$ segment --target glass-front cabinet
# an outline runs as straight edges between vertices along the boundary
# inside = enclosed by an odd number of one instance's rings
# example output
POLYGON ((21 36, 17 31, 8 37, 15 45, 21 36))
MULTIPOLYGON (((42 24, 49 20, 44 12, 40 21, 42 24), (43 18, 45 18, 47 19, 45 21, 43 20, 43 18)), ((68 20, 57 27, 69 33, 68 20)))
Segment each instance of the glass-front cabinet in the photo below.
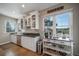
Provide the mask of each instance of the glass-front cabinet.
POLYGON ((25 16, 20 19, 18 19, 18 23, 20 30, 21 28, 24 33, 28 28, 29 30, 34 29, 39 29, 39 12, 38 11, 34 11, 30 13, 28 14, 30 15, 25 16), (20 25, 19 26, 19 24, 20 24, 20 25))
POLYGON ((30 16, 31 16, 31 29, 39 29, 39 12, 37 11, 33 12, 32 12, 30 16))
POLYGON ((36 15, 32 15, 32 27, 35 28, 36 26, 36 15))
POLYGON ((26 30, 27 29, 31 29, 31 18, 32 17, 28 16, 25 21, 26 30))
POLYGON ((27 17, 26 15, 25 23, 24 26, 25 24, 26 29, 39 29, 39 15, 38 11, 33 11, 35 12, 31 12, 27 17))

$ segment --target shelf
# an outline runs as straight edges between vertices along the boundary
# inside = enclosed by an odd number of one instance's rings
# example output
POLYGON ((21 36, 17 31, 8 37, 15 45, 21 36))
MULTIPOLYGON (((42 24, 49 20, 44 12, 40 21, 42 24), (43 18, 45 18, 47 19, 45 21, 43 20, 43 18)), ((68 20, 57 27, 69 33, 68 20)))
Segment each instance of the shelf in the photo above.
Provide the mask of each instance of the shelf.
POLYGON ((59 56, 59 54, 52 52, 54 53, 51 53, 47 51, 43 51, 43 53, 48 54, 52 56, 59 56))
POLYGON ((46 40, 46 39, 42 41, 47 42, 48 42, 57 44, 69 46, 72 46, 71 44, 73 43, 71 42, 64 41, 56 40, 46 40))
POLYGON ((49 48, 55 50, 62 52, 69 54, 72 52, 68 51, 55 47, 51 46, 48 46, 44 45, 45 48, 49 48))

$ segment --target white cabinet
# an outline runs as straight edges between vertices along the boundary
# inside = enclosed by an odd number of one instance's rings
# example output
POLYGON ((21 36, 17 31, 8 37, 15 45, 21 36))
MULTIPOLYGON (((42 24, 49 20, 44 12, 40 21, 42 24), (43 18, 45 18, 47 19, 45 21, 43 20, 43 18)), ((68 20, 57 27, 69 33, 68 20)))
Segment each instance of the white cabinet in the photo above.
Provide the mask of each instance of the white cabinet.
POLYGON ((34 11, 36 12, 32 12, 31 15, 31 29, 39 29, 39 15, 38 11, 34 11))
POLYGON ((24 24, 25 29, 39 29, 39 12, 37 11, 35 11, 28 14, 30 15, 26 16, 25 15, 23 26, 24 24))
POLYGON ((17 43, 17 39, 16 35, 11 35, 11 42, 12 42, 16 44, 17 43))
POLYGON ((21 44, 23 47, 33 51, 36 52, 36 42, 37 42, 39 38, 38 37, 34 38, 32 37, 22 36, 21 40, 21 44))
POLYGON ((17 25, 17 32, 22 33, 28 31, 30 28, 30 32, 32 30, 38 30, 39 28, 39 12, 38 11, 34 11, 30 13, 29 14, 29 15, 23 17, 19 19, 18 18, 17 25))
POLYGON ((31 17, 29 15, 26 20, 26 27, 31 27, 31 17))
POLYGON ((29 43, 30 45, 28 37, 23 37, 22 35, 21 41, 21 45, 26 48, 26 46, 29 50, 29 43))

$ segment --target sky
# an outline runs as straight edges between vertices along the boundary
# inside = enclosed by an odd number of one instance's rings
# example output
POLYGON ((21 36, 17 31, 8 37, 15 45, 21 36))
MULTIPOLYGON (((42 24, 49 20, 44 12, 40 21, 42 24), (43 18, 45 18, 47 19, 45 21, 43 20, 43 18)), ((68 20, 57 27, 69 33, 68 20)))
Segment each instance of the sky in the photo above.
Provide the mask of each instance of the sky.
MULTIPOLYGON (((69 26, 70 14, 68 11, 67 13, 65 13, 59 14, 55 16, 57 27, 55 28, 68 28, 69 26)), ((53 16, 49 16, 47 17, 49 21, 50 19, 52 21, 54 19, 50 18, 53 16)))
POLYGON ((66 13, 62 14, 60 16, 60 14, 56 16, 56 22, 58 26, 56 27, 62 27, 60 26, 68 27, 69 23, 69 13, 66 13))

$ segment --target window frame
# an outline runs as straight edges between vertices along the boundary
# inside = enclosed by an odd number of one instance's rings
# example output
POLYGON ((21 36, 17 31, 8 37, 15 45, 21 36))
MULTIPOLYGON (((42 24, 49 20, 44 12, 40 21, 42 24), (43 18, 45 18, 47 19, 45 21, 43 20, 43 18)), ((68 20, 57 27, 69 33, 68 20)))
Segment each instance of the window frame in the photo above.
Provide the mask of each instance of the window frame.
MULTIPOLYGON (((70 40, 71 41, 73 41, 73 8, 68 9, 64 10, 63 10, 51 13, 43 16, 43 33, 44 31, 44 18, 49 17, 47 16, 52 16, 54 18, 54 22, 52 23, 56 22, 55 16, 61 14, 68 12, 71 12, 70 21, 69 19, 70 25, 69 23, 70 27, 69 25, 70 31, 69 29, 70 36, 69 34, 70 40)), ((53 36, 56 36, 56 27, 55 29, 56 25, 53 24, 54 26, 53 25, 54 29, 53 36)))
MULTIPOLYGON (((10 22, 12 21, 8 20, 6 21, 5 22, 5 32, 10 33, 15 33, 16 31, 16 26, 15 27, 14 31, 15 29, 15 31, 12 32, 12 31, 7 32, 7 28, 6 30, 7 26, 7 24, 6 26, 7 22, 12 23, 10 22)), ((14 23, 14 25, 15 25, 15 24, 14 23)))

